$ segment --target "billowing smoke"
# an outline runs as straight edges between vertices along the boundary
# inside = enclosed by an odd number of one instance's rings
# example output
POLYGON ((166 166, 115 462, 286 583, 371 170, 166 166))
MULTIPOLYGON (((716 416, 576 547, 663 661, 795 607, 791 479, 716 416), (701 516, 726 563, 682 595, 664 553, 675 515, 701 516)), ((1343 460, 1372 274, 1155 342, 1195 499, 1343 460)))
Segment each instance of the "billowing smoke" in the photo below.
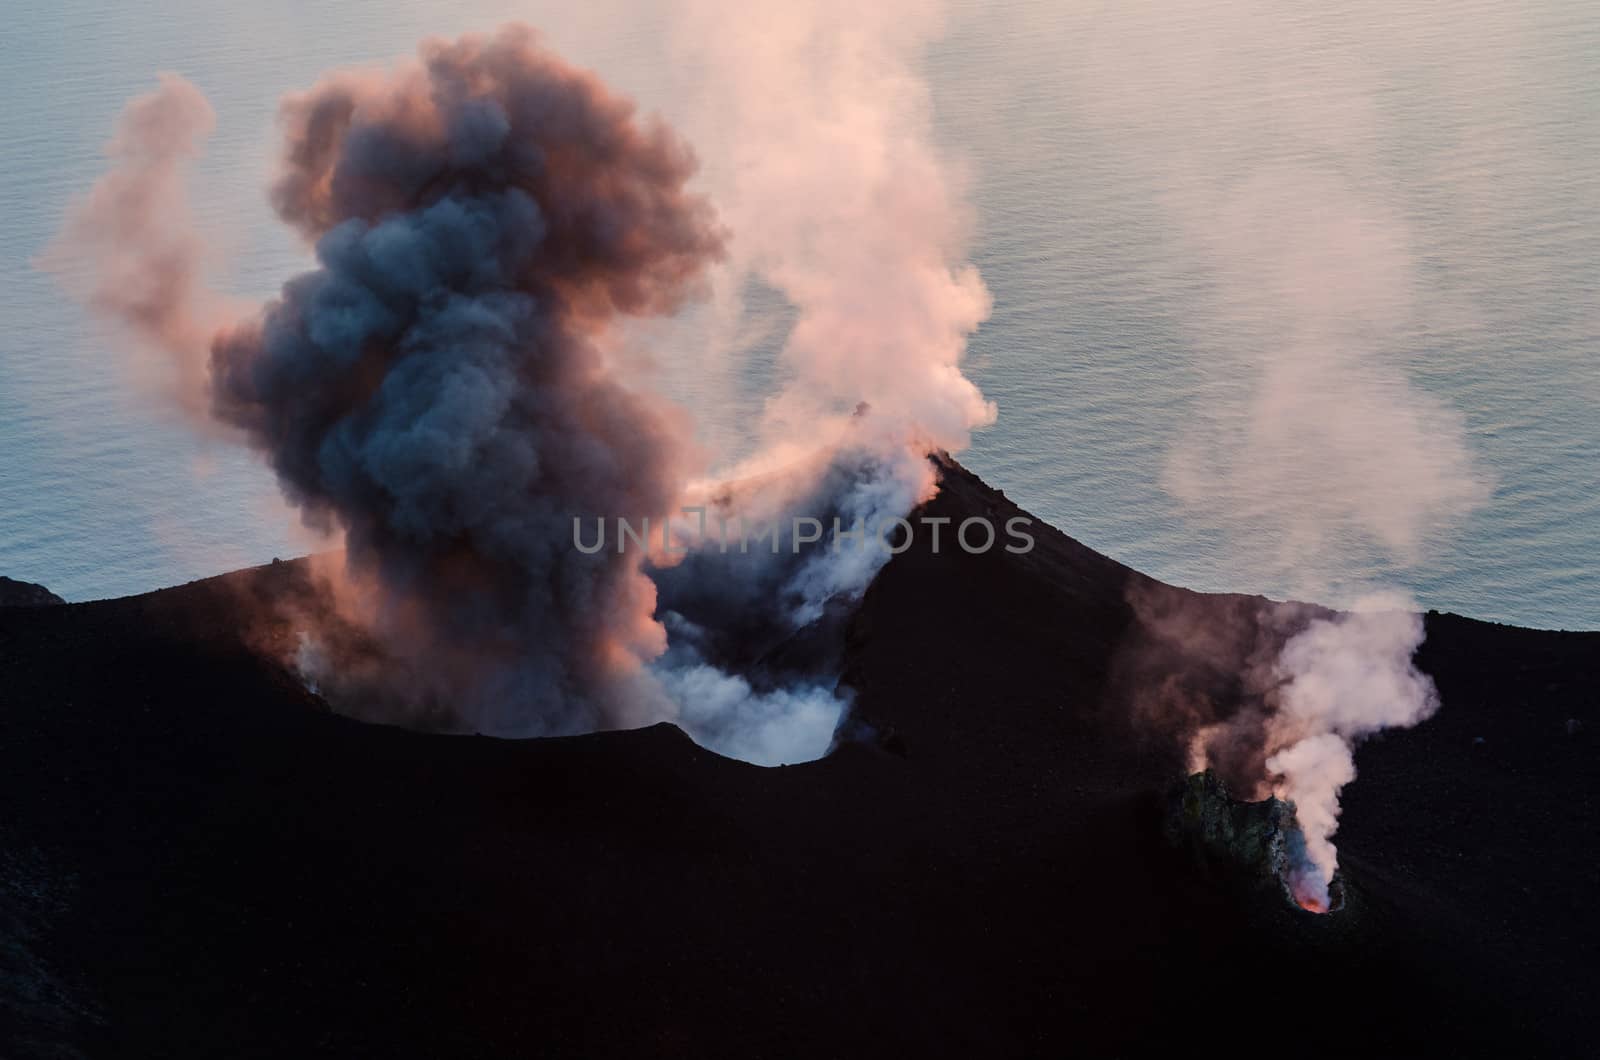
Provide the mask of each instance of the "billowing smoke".
MULTIPOLYGON (((759 28, 767 63, 750 63, 721 24, 704 36, 706 97, 738 152, 709 185, 730 202, 721 220, 691 185, 697 162, 671 131, 543 49, 526 28, 422 45, 419 58, 384 71, 342 72, 283 102, 284 166, 271 191, 279 216, 313 244, 317 263, 266 305, 215 322, 199 268, 203 246, 183 213, 182 173, 211 120, 201 94, 176 76, 130 106, 113 147, 114 167, 79 208, 61 246, 90 259, 96 305, 178 358, 201 408, 261 451, 310 525, 344 535, 346 559, 315 606, 297 605, 296 665, 340 709, 375 719, 514 735, 565 733, 675 719, 704 744, 758 762, 792 761, 824 753, 847 701, 828 652, 841 604, 861 591, 888 553, 787 541, 780 554, 667 549, 575 548, 574 527, 622 519, 661 527, 684 506, 712 497, 721 515, 791 525, 794 513, 872 523, 906 514, 936 488, 928 451, 958 446, 994 412, 958 370, 965 339, 987 312, 988 297, 974 271, 954 263, 966 222, 932 150, 927 100, 912 65, 933 24, 913 19, 914 30, 842 6, 759 28), (686 416, 633 374, 618 337, 629 320, 659 316, 756 274, 789 296, 799 315, 785 352, 790 384, 771 403, 756 456, 709 478, 686 416), (121 283, 128 270, 149 277, 145 288, 121 283), (798 76, 809 59, 830 74, 798 76)), ((726 18, 754 18, 742 5, 721 5, 726 18)))
MULTIPOLYGON (((721 250, 722 234, 707 202, 685 190, 695 165, 689 150, 661 125, 636 119, 632 105, 540 48, 529 31, 510 27, 490 37, 425 43, 419 60, 385 72, 337 74, 284 103, 285 166, 271 193, 280 216, 314 243, 318 267, 287 282, 278 298, 209 337, 209 389, 213 414, 260 448, 307 519, 344 530, 348 581, 339 596, 340 611, 368 641, 366 665, 352 665, 324 627, 320 649, 302 657, 340 660, 316 676, 320 687, 361 714, 516 735, 576 731, 647 720, 642 667, 666 648, 652 586, 636 553, 585 554, 570 547, 573 516, 663 517, 674 505, 690 472, 681 417, 659 399, 625 385, 597 345, 617 316, 674 312, 721 250)), ((182 230, 159 212, 129 222, 122 215, 168 208, 174 175, 207 111, 193 86, 169 76, 159 91, 130 105, 116 141, 121 162, 82 206, 76 230, 110 233, 90 246, 103 273, 146 255, 182 262, 159 276, 158 294, 107 306, 184 355, 194 338, 165 322, 182 321, 195 289, 183 236, 147 242, 148 231, 182 230)))
POLYGON ((129 102, 106 152, 113 167, 71 211, 64 233, 44 255, 43 265, 62 276, 72 290, 98 312, 127 326, 142 349, 164 355, 148 366, 158 388, 202 420, 207 410, 207 363, 211 338, 231 309, 204 286, 205 246, 187 209, 186 169, 215 125, 215 114, 200 90, 180 77, 163 73, 160 90, 129 102))
MULTIPOLYGON (((725 0, 692 0, 678 20, 675 49, 696 90, 689 120, 708 159, 705 181, 733 235, 727 259, 711 272, 722 335, 742 336, 743 296, 754 283, 776 291, 792 313, 779 355, 780 390, 768 398, 760 425, 741 423, 723 435, 760 435, 754 453, 716 476, 740 486, 702 483, 697 493, 718 518, 785 527, 779 553, 700 550, 656 576, 675 631, 669 663, 710 661, 752 683, 749 714, 812 718, 844 708, 842 698, 792 697, 807 672, 829 672, 828 643, 845 604, 859 595, 891 553, 871 543, 938 489, 930 451, 960 451, 996 411, 960 369, 968 338, 990 312, 990 295, 964 254, 972 223, 959 174, 935 146, 930 96, 920 69, 924 51, 942 29, 941 5, 933 0, 899 0, 866 6, 834 0, 776 7, 725 0), (796 515, 816 519, 825 543, 804 546, 790 535, 796 515), (831 547, 835 531, 858 527, 867 543, 831 547)), ((728 362, 737 366, 749 347, 735 339, 725 343, 728 362)))
POLYGON ((631 105, 540 49, 525 30, 504 30, 492 38, 426 43, 419 63, 386 75, 336 75, 284 105, 288 166, 272 192, 279 214, 316 242, 320 268, 287 284, 280 300, 218 339, 212 357, 217 412, 265 449, 293 501, 344 525, 351 569, 377 575, 381 641, 400 659, 426 658, 404 684, 430 700, 448 700, 476 729, 504 733, 569 732, 634 721, 639 667, 666 647, 650 581, 627 553, 581 554, 569 546, 574 516, 662 517, 676 501, 688 472, 682 425, 664 402, 629 387, 611 369, 596 342, 617 315, 671 313, 687 296, 721 241, 709 205, 684 190, 695 166, 690 153, 662 126, 637 122, 631 105))
MULTIPOLYGON (((1248 559, 1259 588, 1327 601, 1358 600, 1352 614, 1318 616, 1294 607, 1243 616, 1234 654, 1247 668, 1236 687, 1210 690, 1239 698, 1231 716, 1210 719, 1199 709, 1195 765, 1256 763, 1258 781, 1295 800, 1309 859, 1292 882, 1303 903, 1326 909, 1340 788, 1354 778, 1352 747, 1380 727, 1416 724, 1438 705, 1433 686, 1411 663, 1424 632, 1407 601, 1389 595, 1375 611, 1367 593, 1428 554, 1428 546, 1488 495, 1472 460, 1460 416, 1412 382, 1398 356, 1399 338, 1445 320, 1414 257, 1403 198, 1375 133, 1386 121, 1369 60, 1392 45, 1350 36, 1348 21, 1308 19, 1275 5, 1241 0, 1185 10, 1133 5, 1094 18, 1073 75, 1082 105, 1108 126, 1137 128, 1126 164, 1166 168, 1152 182, 1167 192, 1158 203, 1199 296, 1186 320, 1203 379, 1165 470, 1164 483, 1190 516, 1248 559), (1310 85, 1307 91, 1272 91, 1281 84, 1310 85)), ((1186 704, 1186 695, 1159 688, 1153 695, 1186 704)))
POLYGON ((1285 881, 1301 906, 1311 912, 1326 912, 1332 907, 1330 888, 1337 865, 1337 853, 1330 837, 1337 827, 1340 808, 1337 796, 1344 785, 1355 779, 1356 774, 1350 741, 1335 732, 1321 732, 1291 745, 1267 759, 1266 766, 1273 775, 1281 777, 1283 793, 1295 806, 1296 819, 1302 831, 1303 846, 1295 850, 1285 881))
POLYGON ((1358 741, 1384 728, 1413 726, 1431 715, 1439 705, 1433 682, 1415 669, 1411 658, 1424 637, 1423 623, 1404 597, 1389 595, 1362 599, 1347 613, 1316 619, 1286 642, 1273 667, 1282 684, 1277 710, 1268 722, 1269 745, 1278 748, 1264 763, 1269 774, 1278 779, 1281 793, 1293 802, 1306 842, 1305 861, 1292 867, 1291 888, 1303 904, 1318 912, 1330 908, 1329 888, 1336 866, 1336 850, 1330 839, 1338 824, 1340 789, 1356 777, 1352 748, 1358 741))
MULTIPOLYGON (((781 390, 767 400, 758 453, 733 473, 738 476, 809 465, 817 451, 840 450, 848 463, 875 465, 878 474, 856 478, 842 507, 869 520, 901 517, 936 488, 924 455, 936 448, 959 452, 996 411, 960 369, 968 338, 989 314, 991 298, 978 273, 964 258, 972 222, 959 169, 936 147, 930 91, 920 71, 924 51, 943 29, 942 5, 935 0, 897 0, 867 5, 838 0, 776 6, 725 0, 692 0, 680 20, 675 47, 683 65, 705 89, 690 119, 711 160, 706 180, 735 237, 726 263, 713 273, 719 309, 735 316, 752 280, 780 293, 794 313, 780 355, 781 390)), ((863 586, 876 568, 853 552, 837 564, 818 562, 804 576, 816 594, 863 586)))
POLYGON ((893 0, 867 5, 841 0, 760 6, 731 0, 692 0, 682 21, 678 49, 687 67, 712 86, 696 124, 719 162, 708 175, 717 202, 736 235, 718 293, 735 300, 753 275, 784 294, 796 313, 781 356, 791 380, 768 405, 766 430, 770 441, 810 441, 867 402, 879 431, 956 451, 966 446, 970 431, 991 421, 996 411, 959 369, 968 337, 989 314, 991 299, 975 268, 962 262, 972 223, 959 172, 936 148, 930 91, 919 71, 924 51, 943 29, 942 5, 932 0, 893 0))

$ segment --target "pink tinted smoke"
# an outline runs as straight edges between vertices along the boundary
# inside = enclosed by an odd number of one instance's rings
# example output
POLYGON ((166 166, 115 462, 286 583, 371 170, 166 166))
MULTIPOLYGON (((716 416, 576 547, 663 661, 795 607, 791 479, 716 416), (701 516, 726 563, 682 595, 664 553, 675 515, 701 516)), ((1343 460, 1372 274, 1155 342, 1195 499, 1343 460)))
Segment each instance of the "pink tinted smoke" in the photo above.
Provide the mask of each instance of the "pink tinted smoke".
POLYGON ((158 89, 129 101, 105 150, 112 167, 70 211, 65 228, 40 262, 105 320, 128 331, 145 350, 164 355, 141 365, 147 380, 170 395, 199 422, 207 422, 207 361, 210 337, 231 313, 226 301, 206 289, 203 278, 206 243, 197 230, 186 199, 186 173, 216 123, 213 110, 198 88, 177 74, 162 73, 158 89))

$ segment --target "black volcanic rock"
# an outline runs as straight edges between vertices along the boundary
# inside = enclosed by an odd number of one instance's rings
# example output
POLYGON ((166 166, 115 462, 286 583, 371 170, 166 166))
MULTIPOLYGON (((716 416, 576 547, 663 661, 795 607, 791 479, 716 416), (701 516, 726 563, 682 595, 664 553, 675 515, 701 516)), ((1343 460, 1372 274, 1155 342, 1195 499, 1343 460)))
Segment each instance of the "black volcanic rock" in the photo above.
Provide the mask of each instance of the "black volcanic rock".
POLYGON ((0 607, 33 607, 65 604, 64 600, 50 591, 42 585, 15 580, 0 575, 0 607))
POLYGON ((1235 800, 1213 771, 1207 770, 1188 777, 1169 792, 1165 825, 1168 840, 1187 848, 1199 863, 1211 862, 1261 880, 1275 881, 1282 872, 1290 835, 1297 829, 1293 805, 1272 797, 1255 802, 1235 800))
MULTIPOLYGON (((1304 1055, 1582 1055, 1592 1049, 1600 850, 1600 743, 1567 735, 1566 719, 1593 722, 1600 635, 1536 632, 1429 614, 1420 662, 1438 681, 1444 709, 1425 724, 1363 745, 1338 836, 1348 909, 1322 918, 1221 885, 1163 836, 1167 791, 1185 775, 1184 740, 1140 715, 1136 690, 1159 654, 1163 686, 1197 712, 1255 708, 1237 673, 1247 628, 1281 633, 1309 612, 1249 596, 1205 596, 1159 584, 1036 522, 1038 546, 1026 556, 914 547, 885 566, 844 629, 843 669, 858 698, 851 739, 819 763, 765 770, 706 753, 669 725, 579 738, 515 742, 399 731, 343 719, 241 640, 242 614, 303 588, 304 567, 287 562, 140 597, 0 614, 0 850, 27 854, 0 890, 0 1055, 89 1057, 1175 1055, 1200 1049, 1304 1055), (1212 650, 1155 653, 1146 616, 1181 615, 1221 631, 1212 650)), ((1020 509, 950 461, 929 515, 1011 517, 1020 509)))

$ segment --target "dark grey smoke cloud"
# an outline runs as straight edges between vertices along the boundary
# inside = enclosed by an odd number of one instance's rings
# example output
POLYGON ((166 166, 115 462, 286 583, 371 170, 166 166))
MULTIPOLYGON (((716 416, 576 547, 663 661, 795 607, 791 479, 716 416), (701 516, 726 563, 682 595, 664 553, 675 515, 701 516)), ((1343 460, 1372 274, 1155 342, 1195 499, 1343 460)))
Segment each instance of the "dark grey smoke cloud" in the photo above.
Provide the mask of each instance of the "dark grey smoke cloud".
MULTIPOLYGON (((804 431, 762 430, 763 450, 716 482, 705 478, 682 414, 613 365, 606 350, 637 356, 618 318, 669 314, 709 285, 707 265, 722 255, 723 233, 706 202, 685 190, 695 164, 679 140, 594 80, 543 51, 527 28, 423 45, 419 59, 387 71, 341 72, 283 103, 284 167, 271 192, 276 211, 314 247, 318 264, 263 308, 226 308, 204 281, 205 244, 184 211, 184 176, 212 120, 202 94, 175 74, 129 106, 111 148, 114 165, 79 206, 61 244, 91 272, 85 301, 177 359, 185 404, 259 449, 310 525, 343 538, 346 553, 316 565, 329 593, 278 604, 263 649, 281 653, 285 617, 300 634, 293 664, 339 710, 374 720, 525 736, 675 720, 703 744, 754 762, 802 761, 824 753, 850 694, 836 685, 841 614, 888 557, 870 548, 837 550, 785 540, 782 555, 661 556, 574 547, 573 524, 663 522, 687 501, 735 518, 786 525, 788 515, 871 525, 904 515, 938 488, 928 451, 959 444, 994 412, 956 368, 967 335, 987 311, 988 297, 972 268, 951 265, 964 226, 927 141, 930 111, 908 85, 908 41, 832 77, 826 99, 788 97, 812 36, 794 24, 759 70, 724 52, 705 66, 710 93, 735 105, 737 140, 761 156, 742 181, 741 242, 778 274, 801 308, 791 361, 808 399, 783 401, 804 431), (748 128, 746 103, 771 106, 783 136, 748 128), (829 138, 841 102, 864 119, 845 139, 829 138)), ((827 18, 827 35, 856 40, 860 12, 841 9, 827 18)), ((899 20, 874 18, 872 34, 895 32, 899 20)))
POLYGON ((663 126, 636 120, 632 105, 542 49, 529 31, 511 26, 489 37, 425 43, 419 62, 391 72, 335 75, 283 104, 287 167, 272 191, 277 212, 315 244, 318 267, 286 283, 278 299, 217 335, 210 352, 213 411, 264 452, 289 496, 313 521, 344 530, 351 580, 344 601, 381 647, 359 667, 326 634, 303 655, 322 689, 389 720, 438 718, 506 736, 572 732, 631 722, 639 667, 665 649, 665 632, 653 618, 654 590, 636 555, 582 554, 570 545, 573 517, 660 517, 673 508, 689 471, 682 425, 668 406, 627 386, 611 373, 598 341, 616 316, 669 313, 694 294, 703 266, 720 253, 721 235, 708 204, 685 191, 693 156, 663 126))

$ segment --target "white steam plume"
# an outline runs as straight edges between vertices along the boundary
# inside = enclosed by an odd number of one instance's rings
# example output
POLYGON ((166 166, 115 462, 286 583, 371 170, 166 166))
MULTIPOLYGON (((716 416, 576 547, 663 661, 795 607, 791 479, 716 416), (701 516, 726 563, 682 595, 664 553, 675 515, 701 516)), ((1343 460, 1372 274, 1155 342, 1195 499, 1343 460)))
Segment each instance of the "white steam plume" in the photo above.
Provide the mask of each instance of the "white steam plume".
MULTIPOLYGON (((780 523, 797 514, 879 528, 931 497, 938 487, 927 452, 966 448, 972 431, 993 421, 996 409, 960 371, 968 339, 991 311, 990 293, 965 255, 974 221, 961 168, 935 145, 931 92, 921 68, 926 50, 946 28, 942 0, 892 0, 871 6, 836 0, 787 5, 754 4, 736 0, 691 0, 674 17, 672 45, 688 78, 691 99, 682 120, 703 164, 701 180, 729 233, 725 261, 711 272, 723 335, 756 335, 741 298, 753 278, 781 293, 795 313, 780 354, 782 387, 768 398, 755 453, 717 476, 732 482, 771 476, 786 480, 778 489, 737 494, 727 514, 780 523)), ((818 548, 757 576, 735 571, 733 578, 770 582, 784 621, 793 629, 819 620, 830 601, 857 597, 888 558, 888 551, 873 547, 818 548)), ((718 718, 752 718, 756 729, 737 738, 744 746, 787 747, 790 761, 821 755, 816 719, 831 709, 836 720, 848 704, 819 681, 734 697, 738 677, 717 684, 718 718)), ((728 721, 711 722, 705 705, 688 702, 686 688, 707 689, 717 672, 694 653, 693 642, 679 643, 654 669, 690 727, 728 731, 728 721)), ((719 351, 730 361, 744 350, 719 351)))
MULTIPOLYGON (((1083 103, 1103 125, 1130 130, 1127 164, 1161 167, 1162 208, 1205 295, 1189 324, 1204 378, 1191 423, 1170 454, 1164 484, 1195 518, 1225 531, 1232 546, 1253 559, 1265 586, 1303 596, 1364 595, 1376 580, 1373 562, 1415 564, 1435 539, 1486 498, 1487 487, 1472 462, 1460 415, 1412 384, 1395 356, 1396 336, 1452 307, 1430 295, 1414 257, 1399 188, 1379 147, 1385 117, 1373 60, 1393 45, 1363 40, 1351 24, 1253 0, 1212 4, 1131 5, 1102 12, 1084 30, 1073 81, 1083 103)), ((1279 710, 1266 731, 1266 769, 1278 792, 1296 801, 1308 858, 1291 882, 1304 905, 1327 908, 1340 787, 1354 779, 1354 743, 1382 727, 1413 725, 1437 708, 1434 686, 1411 663, 1424 631, 1409 602, 1392 596, 1360 601, 1354 613, 1318 620, 1286 644, 1273 665, 1279 710)))
MULTIPOLYGON (((869 5, 833 0, 787 5, 748 4, 737 0, 691 0, 678 21, 675 48, 698 89, 688 126, 705 163, 704 182, 731 234, 724 263, 712 275, 725 335, 750 333, 727 321, 743 317, 742 295, 753 278, 780 292, 795 312, 779 358, 785 385, 767 401, 755 453, 722 474, 727 481, 784 479, 781 488, 738 493, 726 513, 780 521, 798 513, 864 527, 868 537, 932 496, 938 487, 928 452, 966 448, 972 431, 992 422, 997 410, 960 371, 968 339, 991 311, 990 293, 964 255, 973 222, 961 173, 936 147, 930 93, 920 69, 925 49, 944 29, 942 5, 934 0, 897 0, 869 5)), ((757 693, 741 688, 690 652, 690 669, 656 668, 690 717, 705 712, 704 702, 740 703, 719 715, 754 718, 757 727, 738 740, 765 759, 786 740, 813 747, 829 707, 835 722, 847 703, 817 685, 757 693), (702 694, 701 706, 689 706, 688 687, 702 694)), ((831 601, 859 596, 889 556, 887 550, 870 547, 819 548, 742 581, 770 582, 790 629, 820 620, 831 601)))
MULTIPOLYGON (((732 235, 726 264, 715 279, 723 311, 737 314, 748 279, 757 278, 783 294, 796 313, 780 357, 788 382, 767 404, 761 449, 740 471, 767 471, 831 446, 859 447, 886 457, 897 450, 963 449, 972 430, 993 421, 995 409, 960 370, 968 338, 989 314, 991 298, 976 270, 964 258, 972 224, 961 173, 935 145, 930 92, 920 70, 924 51, 943 29, 942 5, 932 0, 898 0, 866 5, 838 0, 786 5, 747 4, 733 0, 692 0, 681 20, 676 49, 703 89, 690 126, 707 162, 705 180, 732 235)), ((921 462, 890 459, 885 464, 904 484, 912 505, 932 492, 932 478, 921 462)), ((898 516, 910 509, 905 496, 855 506, 898 516)))
POLYGON ((949 450, 963 448, 972 429, 992 421, 994 409, 959 369, 968 337, 989 314, 991 299, 975 268, 963 261, 972 221, 960 173, 935 147, 929 88, 919 70, 924 51, 943 29, 942 5, 932 0, 898 0, 866 5, 840 0, 784 5, 752 4, 729 0, 693 0, 684 17, 678 46, 694 76, 707 84, 695 133, 711 159, 705 176, 733 237, 722 294, 733 299, 754 274, 784 293, 798 314, 781 356, 794 378, 767 408, 769 441, 815 441, 819 418, 843 419, 865 400, 885 428, 949 450))
POLYGON ((1361 739, 1384 728, 1409 727, 1429 717, 1439 706, 1433 682, 1415 669, 1411 658, 1424 637, 1423 623, 1406 598, 1391 594, 1363 598, 1348 613, 1317 619, 1286 643, 1275 663, 1276 676, 1284 683, 1277 713, 1268 721, 1269 747, 1281 749, 1266 759, 1266 769, 1279 780, 1279 792, 1295 803, 1297 816, 1306 840, 1306 859, 1291 868, 1290 886, 1303 905, 1320 912, 1330 907, 1329 886, 1336 867, 1336 850, 1331 838, 1338 824, 1340 789, 1356 777, 1352 748, 1361 739))

